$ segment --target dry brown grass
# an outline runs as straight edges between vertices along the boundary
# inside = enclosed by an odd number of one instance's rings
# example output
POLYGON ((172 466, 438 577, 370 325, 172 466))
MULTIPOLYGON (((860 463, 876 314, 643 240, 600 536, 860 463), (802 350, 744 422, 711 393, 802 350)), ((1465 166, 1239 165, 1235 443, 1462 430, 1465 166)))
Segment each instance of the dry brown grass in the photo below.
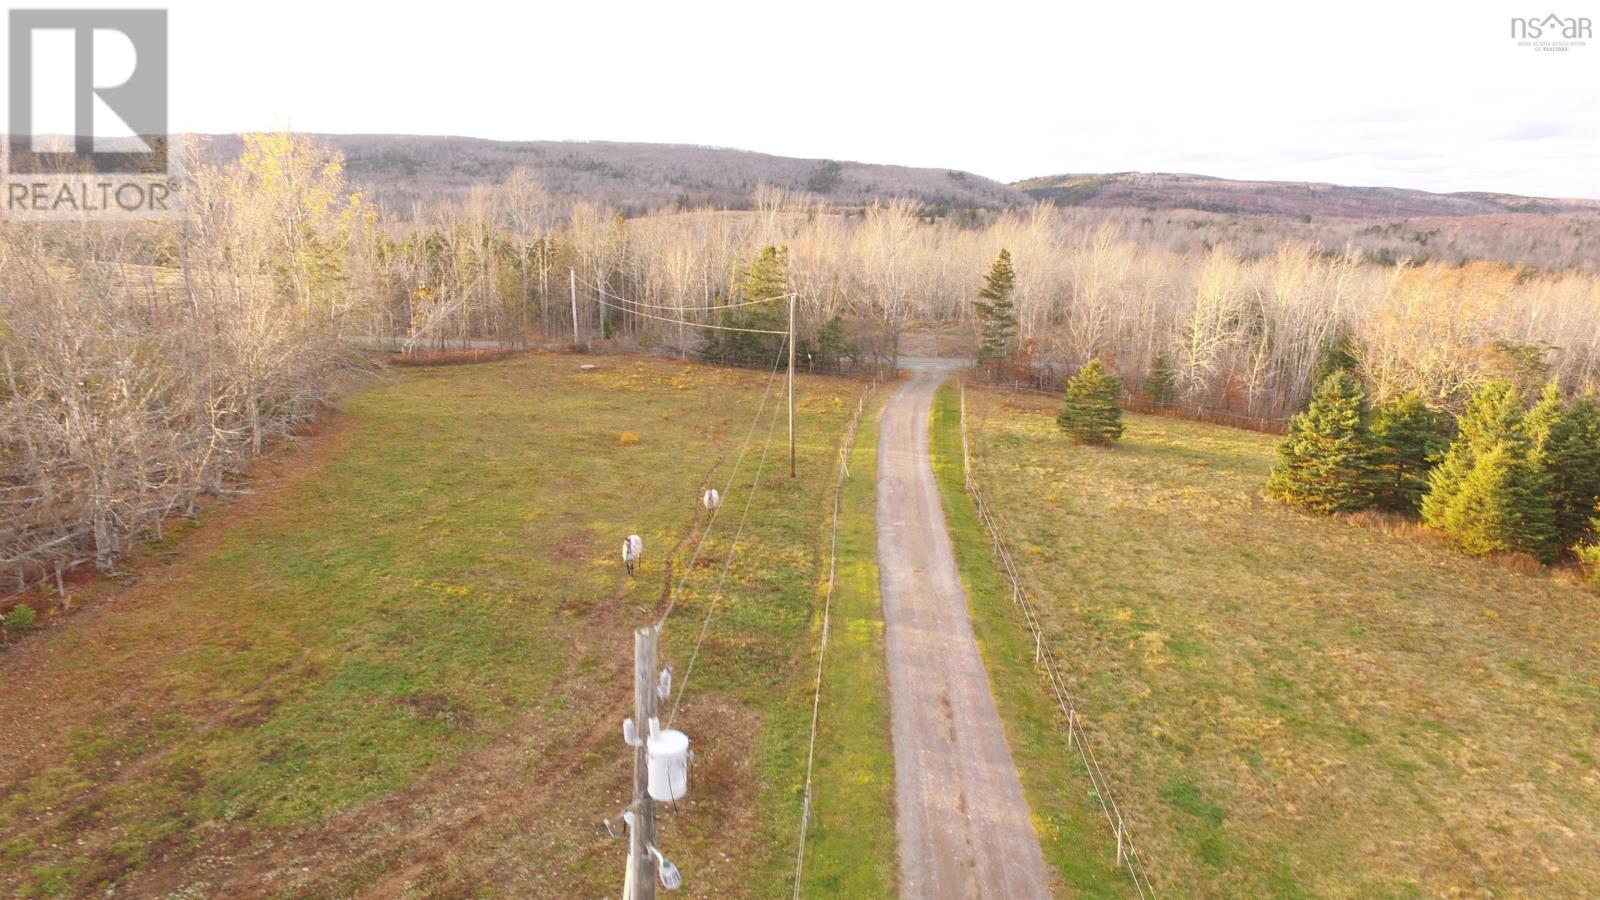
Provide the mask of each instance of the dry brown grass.
POLYGON ((986 391, 968 391, 976 463, 991 503, 1002 513, 1026 574, 1038 590, 1058 655, 1068 663, 1100 755, 1160 892, 1186 896, 1587 896, 1600 889, 1600 599, 1565 575, 1534 569, 1513 560, 1473 560, 1412 525, 1373 517, 1328 519, 1293 512, 1261 496, 1275 437, 1163 418, 1129 415, 1126 439, 1112 450, 1072 446, 1056 429, 1048 397, 1033 406, 986 391))
POLYGON ((510 349, 468 349, 449 351, 427 351, 405 354, 393 354, 384 356, 383 360, 387 365, 397 367, 420 367, 458 365, 499 361, 518 355, 521 351, 510 349))

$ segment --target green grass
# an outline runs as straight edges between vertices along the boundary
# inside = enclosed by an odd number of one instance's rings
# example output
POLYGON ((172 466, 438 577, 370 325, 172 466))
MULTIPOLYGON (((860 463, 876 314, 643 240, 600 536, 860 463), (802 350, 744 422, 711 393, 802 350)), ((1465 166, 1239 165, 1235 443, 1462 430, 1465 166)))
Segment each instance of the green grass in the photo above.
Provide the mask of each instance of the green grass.
POLYGON ((855 441, 841 498, 838 567, 818 729, 818 755, 814 779, 813 828, 808 840, 803 885, 805 896, 852 898, 889 897, 895 894, 894 774, 875 523, 878 423, 882 397, 870 400, 855 441))
MULTIPOLYGON (((1110 450, 1073 445, 1055 427, 1051 400, 968 390, 974 466, 1037 595, 1054 652, 1067 665, 1099 754, 1159 893, 1193 896, 1593 895, 1600 884, 1600 771, 1593 760, 1600 727, 1600 604, 1593 592, 1545 574, 1529 575, 1463 556, 1417 529, 1299 514, 1263 498, 1275 437, 1158 417, 1128 416, 1126 439, 1110 450)), ((994 669, 997 692, 1007 692, 1013 679, 994 669)))
POLYGON ((989 536, 964 488, 958 391, 948 384, 937 393, 930 423, 933 465, 980 648, 1045 858, 1062 880, 1065 894, 1090 897, 1120 897, 1134 894, 1133 882, 1116 863, 1114 834, 1093 794, 1077 753, 1065 744, 1065 723, 1034 664, 1034 644, 1021 615, 1012 602, 1010 584, 991 551, 989 536))
MULTIPOLYGON (((79 894, 118 884, 137 894, 196 884, 295 894, 347 894, 399 874, 420 893, 599 895, 617 890, 626 849, 598 826, 622 809, 631 775, 619 728, 631 691, 631 630, 655 616, 700 521, 699 489, 725 480, 766 381, 763 374, 632 358, 588 358, 602 369, 582 376, 573 357, 536 356, 488 365, 412 370, 350 397, 330 431, 268 473, 252 499, 208 513, 209 521, 138 566, 130 584, 103 587, 87 608, 0 655, 0 786, 0 894, 79 894), (638 579, 624 576, 616 544, 637 530, 647 551, 638 579)), ((663 815, 661 842, 697 890, 732 897, 782 894, 792 875, 814 662, 814 618, 838 439, 861 386, 832 378, 803 378, 800 387, 800 478, 788 479, 780 415, 754 507, 676 724, 691 735, 698 757, 689 800, 663 815)), ((766 420, 663 639, 663 656, 683 673, 757 465, 766 420)), ((854 736, 855 720, 840 716, 833 724, 854 736)), ((877 866, 893 854, 879 839, 877 866)))

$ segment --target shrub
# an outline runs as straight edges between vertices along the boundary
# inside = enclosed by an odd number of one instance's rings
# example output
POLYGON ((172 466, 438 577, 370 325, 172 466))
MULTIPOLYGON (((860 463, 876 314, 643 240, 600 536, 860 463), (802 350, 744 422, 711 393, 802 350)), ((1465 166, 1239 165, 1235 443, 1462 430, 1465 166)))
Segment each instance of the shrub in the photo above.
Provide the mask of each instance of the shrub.
POLYGON ((1105 446, 1119 439, 1123 434, 1122 413, 1118 400, 1121 388, 1121 379, 1109 372, 1099 360, 1091 360, 1068 382, 1064 406, 1057 419, 1059 427, 1077 442, 1105 446))
POLYGON ((619 436, 619 444, 622 446, 630 446, 637 445, 640 441, 640 437, 637 432, 629 431, 624 431, 619 436))
POLYGON ((1600 587, 1600 543, 1581 546, 1577 552, 1579 562, 1587 572, 1590 581, 1595 587, 1600 587))
POLYGON ((1377 453, 1368 426, 1369 411, 1364 390, 1348 371, 1336 370, 1321 381, 1307 409, 1292 417, 1289 433, 1278 447, 1279 459, 1270 476, 1267 488, 1270 495, 1287 504, 1319 513, 1348 512, 1372 507, 1378 499, 1377 453))
POLYGON ((1379 508, 1412 516, 1419 514, 1422 499, 1428 490, 1428 474, 1449 449, 1445 416, 1429 407, 1419 394, 1412 393, 1388 401, 1374 415, 1370 431, 1376 451, 1376 504, 1379 508))
POLYGON ((18 603, 3 619, 4 626, 7 630, 20 631, 32 628, 36 621, 36 614, 34 609, 26 603, 18 603))

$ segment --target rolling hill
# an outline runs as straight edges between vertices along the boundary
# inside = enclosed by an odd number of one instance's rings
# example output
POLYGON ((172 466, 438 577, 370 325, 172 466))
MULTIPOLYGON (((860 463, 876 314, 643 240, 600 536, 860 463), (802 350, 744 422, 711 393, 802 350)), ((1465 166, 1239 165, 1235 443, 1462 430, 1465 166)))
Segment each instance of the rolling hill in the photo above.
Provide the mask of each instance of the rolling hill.
POLYGON ((1027 179, 1011 185, 1034 200, 1048 200, 1062 206, 1135 207, 1158 209, 1189 209, 1226 214, 1360 218, 1481 215, 1514 212, 1560 213, 1600 211, 1600 200, 1534 198, 1502 193, 1472 192, 1441 194, 1402 188, 1353 186, 1308 182, 1240 181, 1197 175, 1131 172, 1127 173, 1054 175, 1027 179))
MULTIPOLYGON (((810 193, 834 205, 859 206, 903 196, 933 206, 1000 208, 1029 202, 1026 195, 1005 184, 967 172, 819 159, 801 159, 740 150, 689 145, 609 142, 507 141, 443 136, 313 134, 345 153, 348 178, 396 211, 407 211, 414 203, 464 195, 474 183, 499 182, 520 166, 538 173, 558 201, 596 200, 634 213, 674 206, 749 207, 759 184, 810 193)), ((237 135, 212 135, 212 152, 219 161, 233 158, 243 146, 237 135)))
MULTIPOLYGON (((904 197, 937 211, 1019 209, 1041 200, 1114 218, 1167 210, 1166 226, 1140 235, 1142 241, 1229 243, 1249 256, 1267 252, 1283 238, 1310 241, 1334 251, 1352 244, 1379 260, 1491 258, 1542 269, 1578 268, 1592 272, 1600 262, 1600 200, 1538 198, 1487 192, 1441 194, 1412 189, 1301 182, 1242 181, 1187 174, 1151 173, 1070 174, 1030 178, 1009 185, 965 171, 788 157, 740 150, 678 144, 491 140, 450 136, 312 134, 345 154, 348 181, 401 217, 436 204, 464 198, 474 185, 498 183, 523 166, 545 183, 559 214, 580 201, 599 202, 633 215, 658 210, 707 206, 732 210, 752 208, 757 188, 763 184, 814 197, 836 208, 856 208, 904 197)), ((243 142, 236 134, 209 137, 211 158, 224 162, 239 154, 243 142)))

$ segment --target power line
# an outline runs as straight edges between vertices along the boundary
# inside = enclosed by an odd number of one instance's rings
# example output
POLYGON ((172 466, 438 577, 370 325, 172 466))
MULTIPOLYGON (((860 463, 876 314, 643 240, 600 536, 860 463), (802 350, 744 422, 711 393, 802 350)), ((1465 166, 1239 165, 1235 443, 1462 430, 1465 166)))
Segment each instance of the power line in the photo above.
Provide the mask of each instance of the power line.
MULTIPOLYGON (((657 869, 667 889, 675 889, 681 882, 678 872, 654 847, 654 810, 644 770, 654 762, 647 745, 657 729, 656 689, 664 701, 670 690, 670 668, 661 674, 658 688, 651 689, 646 683, 655 677, 656 645, 660 631, 672 613, 717 518, 721 503, 711 504, 711 515, 658 624, 636 631, 635 663, 636 727, 625 722, 624 739, 635 748, 635 798, 630 817, 630 863, 624 891, 632 896, 654 897, 654 882, 649 879, 652 867, 657 869), (638 737, 637 728, 644 728, 646 737, 638 737), (653 866, 648 855, 656 857, 653 866)), ((655 315, 627 306, 607 302, 606 297, 632 303, 584 281, 585 286, 596 292, 595 300, 603 307, 662 322, 705 329, 781 336, 777 357, 743 445, 728 480, 727 489, 730 493, 770 395, 778 364, 788 350, 788 409, 791 479, 794 475, 794 364, 795 294, 788 293, 788 329, 783 331, 726 326, 655 315)), ((726 558, 666 724, 669 731, 690 682, 712 617, 720 601, 729 571, 761 481, 778 418, 775 406, 737 530, 731 540, 726 558)), ((574 340, 578 338, 576 271, 571 270, 574 340)), ((768 300, 745 302, 741 307, 768 300)))
MULTIPOLYGON (((640 311, 631 307, 609 302, 604 298, 609 295, 585 281, 578 279, 588 287, 597 292, 596 301, 603 306, 646 318, 678 325, 726 331, 758 334, 789 335, 787 330, 756 329, 697 322, 687 320, 656 315, 640 311)), ((629 303, 635 301, 623 301, 629 303)))
POLYGON ((710 621, 720 601, 728 573, 758 488, 778 419, 777 410, 774 406, 774 411, 745 507, 729 547, 722 571, 685 671, 684 678, 666 721, 669 728, 674 719, 690 681, 704 640, 708 632, 710 621))
POLYGON ((784 299, 789 296, 789 292, 764 298, 733 303, 699 306, 679 306, 663 304, 654 304, 627 298, 612 293, 602 287, 591 284, 580 278, 585 285, 600 294, 615 300, 644 308, 689 312, 702 311, 715 311, 741 308, 784 299))
POLYGON ((673 324, 724 331, 787 336, 788 332, 783 330, 755 329, 695 322, 654 315, 609 302, 601 297, 596 297, 597 302, 603 306, 646 318, 673 324))
MULTIPOLYGON (((791 292, 785 295, 788 299, 788 326, 787 330, 758 329, 693 322, 683 319, 660 316, 609 303, 604 299, 608 293, 584 280, 585 286, 597 292, 596 300, 603 307, 615 309, 638 316, 681 326, 690 326, 705 329, 758 334, 786 335, 789 356, 788 363, 788 403, 789 478, 797 478, 796 426, 795 419, 795 371, 797 292, 791 292)), ((576 297, 576 284, 578 280, 574 269, 569 269, 572 285, 572 297, 574 332, 574 342, 578 339, 578 319, 576 297)))
POLYGON ((839 466, 835 489, 831 530, 829 571, 823 613, 814 692, 813 712, 809 738, 801 821, 796 860, 793 894, 794 900, 800 898, 805 849, 811 810, 813 765, 820 712, 820 702, 824 660, 828 643, 831 615, 831 600, 834 592, 837 563, 837 540, 841 509, 842 483, 848 476, 848 461, 867 396, 870 391, 870 386, 861 396, 845 437, 841 445, 839 466))
MULTIPOLYGON (((760 404, 752 420, 742 447, 723 491, 723 497, 730 496, 736 478, 768 400, 776 378, 777 370, 783 359, 783 349, 780 345, 760 404)), ((674 609, 683 588, 708 538, 721 509, 720 503, 711 513, 711 517, 671 595, 666 609, 657 623, 657 628, 663 628, 674 609)))

